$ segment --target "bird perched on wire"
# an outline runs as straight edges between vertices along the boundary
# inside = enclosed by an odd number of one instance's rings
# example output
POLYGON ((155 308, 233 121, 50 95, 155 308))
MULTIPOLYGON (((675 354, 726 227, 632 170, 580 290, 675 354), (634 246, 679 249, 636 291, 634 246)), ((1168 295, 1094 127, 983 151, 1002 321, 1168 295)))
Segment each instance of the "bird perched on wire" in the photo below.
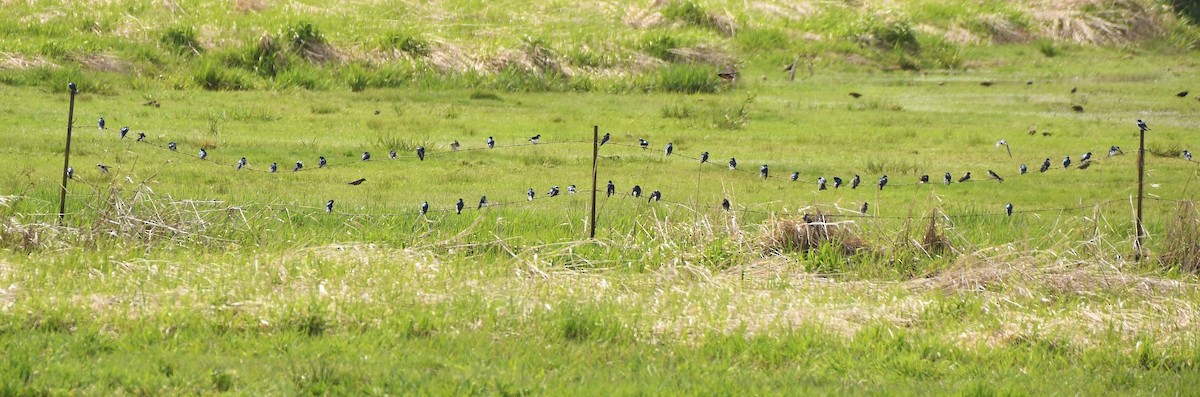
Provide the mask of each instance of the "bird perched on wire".
POLYGON ((1137 125, 1141 131, 1142 132, 1149 131, 1150 129, 1143 120, 1139 119, 1137 121, 1137 125))
POLYGON ((736 158, 731 158, 728 163, 728 166, 730 170, 735 170, 737 166, 736 158))
POLYGON ((318 165, 319 168, 322 168, 327 165, 327 160, 323 156, 319 156, 318 165))
POLYGON ((425 149, 423 146, 419 146, 416 148, 416 152, 418 156, 420 161, 424 161, 423 160, 425 156, 425 149))
POLYGON ((277 163, 273 162, 272 162, 269 168, 269 172, 273 173, 277 172, 277 163))
POLYGON ((367 161, 371 158, 371 154, 367 151, 364 151, 360 158, 361 158, 361 161, 367 161))
POLYGON ((709 158, 709 152, 705 151, 704 153, 703 151, 700 157, 700 161, 702 164, 707 162, 709 158))
POLYGON ((530 202, 534 201, 535 197, 535 192, 533 188, 529 188, 527 192, 527 198, 530 202))
POLYGON ((426 215, 429 209, 429 203, 426 201, 420 205, 420 214, 422 215, 426 215))
POLYGON ((946 185, 950 185, 952 182, 952 176, 950 172, 946 172, 944 175, 944 184, 946 185))
POLYGON ((487 146, 489 149, 493 149, 495 145, 495 140, 492 138, 494 137, 489 136, 487 140, 487 146))
POLYGON ((1080 161, 1083 162, 1089 161, 1092 157, 1092 152, 1089 151, 1082 155, 1080 161))
POLYGON ((860 184, 861 180, 860 176, 856 174, 852 180, 851 183, 851 187, 852 189, 856 189, 860 184))
POLYGON ((1112 157, 1118 155, 1122 155, 1125 153, 1119 148, 1121 147, 1113 145, 1115 146, 1111 146, 1109 151, 1108 152, 1108 157, 1112 157))
POLYGON ((958 181, 960 183, 966 182, 966 181, 970 180, 971 176, 971 172, 967 171, 966 174, 959 178, 958 181))
POLYGON ((206 159, 207 155, 207 153, 205 149, 203 148, 201 148, 198 155, 199 159, 203 160, 206 159))
POLYGON ((459 198, 456 204, 456 214, 457 214, 461 215, 461 213, 464 207, 464 202, 462 198, 459 198))
POLYGON ((799 176, 799 172, 793 172, 790 176, 790 180, 793 182, 795 182, 798 180, 799 176))
POLYGON ((175 151, 177 150, 177 146, 175 142, 168 142, 167 146, 169 150, 175 151))
POLYGON ((68 179, 73 179, 74 171, 73 167, 68 166, 66 172, 66 173, 68 179))
POLYGON ((396 151, 394 150, 389 150, 389 158, 392 159, 396 159, 397 157, 398 156, 396 151))
POLYGON ((606 133, 601 139, 599 145, 600 146, 602 146, 608 142, 611 138, 610 133, 606 133))
POLYGON ((989 177, 993 179, 995 179, 999 182, 1003 182, 1004 180, 1003 178, 998 175, 998 174, 991 170, 988 170, 989 177))
POLYGON ((120 129, 119 134, 120 139, 124 139, 129 131, 129 127, 125 126, 120 129))
POLYGON ((576 194, 576 187, 573 183, 572 185, 569 185, 567 189, 568 194, 576 194))
POLYGON ((366 178, 361 178, 347 183, 350 185, 356 185, 354 186, 360 185, 366 181, 366 178))
POLYGON ((240 158, 238 162, 237 161, 236 169, 239 170, 243 169, 247 164, 247 161, 245 157, 241 157, 243 158, 240 158))
POLYGON ((615 188, 615 184, 610 180, 607 185, 606 192, 606 197, 610 197, 614 194, 615 194, 616 189, 615 188))
POLYGON ((767 165, 763 164, 760 168, 760 177, 766 179, 764 178, 768 178, 769 174, 769 170, 767 165))
POLYGON ((1013 206, 1010 202, 1005 205, 1005 209, 1006 215, 1011 217, 1013 212, 1013 206))
POLYGON ((529 142, 532 144, 538 144, 540 139, 540 134, 537 134, 529 139, 529 142))
POLYGON ((560 194, 560 191, 558 186, 553 186, 548 193, 549 198, 550 197, 554 197, 560 194))
POLYGON ((864 214, 864 215, 868 213, 868 203, 866 202, 864 202, 860 209, 860 213, 864 214))
POLYGON ((1023 175, 1027 173, 1027 168, 1026 164, 1021 164, 1019 168, 1020 174, 1023 175))
POLYGON ((138 139, 137 137, 136 142, 143 142, 145 139, 146 138, 146 134, 141 132, 138 133, 138 139))
POLYGON ((929 176, 926 174, 922 174, 919 180, 919 183, 924 184, 930 183, 929 182, 929 176))
POLYGON ((722 200, 721 206, 723 210, 728 211, 730 210, 731 205, 728 199, 726 198, 722 200))
POLYGON ((1071 163, 1071 160, 1069 156, 1065 156, 1063 161, 1062 162, 1063 167, 1064 169, 1068 168, 1071 163))
POLYGON ((1192 156, 1190 152, 1187 150, 1183 150, 1182 153, 1185 160, 1190 161, 1192 160, 1192 156))
POLYGON ((635 185, 632 190, 632 195, 635 199, 640 197, 642 192, 642 187, 641 189, 640 185, 635 185))
POLYGON ((996 143, 996 147, 1003 146, 1005 147, 1009 157, 1011 158, 1012 156, 1010 147, 1006 140, 1002 139, 996 143))
POLYGON ((297 172, 304 168, 302 161, 297 161, 294 166, 293 172, 297 172))
POLYGON ((102 117, 100 117, 98 121, 98 126, 100 130, 104 130, 106 125, 105 119, 102 117))
POLYGON ((101 173, 105 174, 109 174, 109 167, 105 165, 101 164, 97 164, 97 166, 101 173))
POLYGON ((650 195, 648 201, 650 202, 661 201, 661 192, 658 190, 654 190, 650 195))
POLYGON ((453 151, 458 151, 461 145, 460 144, 457 140, 455 140, 451 142, 450 147, 452 150, 453 151))
POLYGON ((1050 159, 1046 158, 1040 168, 1039 172, 1045 173, 1050 167, 1051 165, 1050 159))
POLYGON ((639 138, 639 145, 643 150, 647 149, 649 145, 649 141, 645 139, 641 138, 639 138))
POLYGON ((881 190, 886 186, 888 182, 888 178, 887 175, 883 175, 879 180, 877 184, 879 189, 880 190, 881 190))
POLYGON ((827 190, 826 185, 826 180, 823 176, 818 178, 818 190, 827 190))
POLYGON ((665 149, 665 154, 666 156, 670 156, 673 152, 673 144, 669 142, 666 146, 665 149))
POLYGON ((836 176, 832 178, 832 179, 834 183, 834 188, 836 189, 843 185, 843 180, 839 177, 836 176))
POLYGON ((477 208, 477 209, 481 209, 486 206, 488 205, 488 201, 485 194, 484 196, 483 196, 482 195, 477 208))
POLYGON ((331 213, 333 209, 334 204, 334 200, 330 198, 325 205, 325 210, 326 208, 327 213, 331 213))

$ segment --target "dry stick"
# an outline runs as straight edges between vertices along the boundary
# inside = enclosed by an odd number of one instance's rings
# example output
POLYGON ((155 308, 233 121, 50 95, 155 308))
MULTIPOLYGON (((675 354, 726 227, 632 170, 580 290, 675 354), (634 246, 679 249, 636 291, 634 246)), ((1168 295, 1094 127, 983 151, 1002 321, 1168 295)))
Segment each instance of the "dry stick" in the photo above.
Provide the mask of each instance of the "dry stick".
POLYGON ((73 82, 69 84, 70 92, 70 101, 65 149, 64 154, 64 164, 62 172, 62 180, 60 194, 59 213, 58 222, 59 226, 63 226, 65 215, 65 202, 67 191, 69 161, 70 154, 73 120, 73 116, 75 101, 77 90, 73 82))

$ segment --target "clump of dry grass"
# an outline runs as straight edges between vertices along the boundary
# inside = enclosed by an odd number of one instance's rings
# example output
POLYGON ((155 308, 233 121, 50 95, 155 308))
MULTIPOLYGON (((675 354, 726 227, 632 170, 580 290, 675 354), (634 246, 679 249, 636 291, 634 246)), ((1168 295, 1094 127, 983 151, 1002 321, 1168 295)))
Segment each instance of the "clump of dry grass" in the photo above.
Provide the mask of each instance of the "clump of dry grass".
POLYGON ((669 51, 675 58, 686 62, 707 64, 714 65, 730 65, 736 63, 734 58, 728 54, 722 49, 715 46, 701 44, 693 47, 683 48, 676 48, 669 51))
POLYGON ((635 7, 628 10, 621 21, 627 26, 639 29, 650 29, 661 25, 665 22, 665 18, 660 12, 649 9, 635 7))
POLYGON ((983 15, 975 20, 976 25, 988 35, 992 42, 1001 44, 1006 43, 1022 43, 1030 40, 1031 36, 1024 26, 1015 22, 1010 18, 1002 14, 996 13, 983 15))
POLYGON ((1162 13, 1159 7, 1148 6, 1148 2, 1133 0, 1067 0, 1065 1, 1046 1, 1035 6, 1029 13, 1035 23, 1040 26, 1043 34, 1054 39, 1083 44, 1112 44, 1129 42, 1156 36, 1162 33, 1161 25, 1162 13))
POLYGON ((937 255, 943 254, 952 250, 951 242, 938 226, 937 220, 940 215, 935 209, 929 216, 929 221, 926 228, 925 233, 921 241, 921 246, 927 253, 937 255))
POLYGON ((40 56, 31 56, 20 54, 0 52, 0 70, 20 70, 41 67, 57 67, 59 66, 40 56))
POLYGON ((1174 268, 1190 273, 1200 273, 1200 215, 1191 200, 1180 202, 1175 217, 1165 233, 1166 244, 1159 258, 1160 264, 1163 268, 1169 269, 1174 268))
POLYGON ((233 0, 234 9, 240 12, 246 13, 249 12, 256 13, 265 10, 269 5, 269 0, 233 0))
POLYGON ((842 254, 851 255, 867 248, 867 242, 849 227, 853 223, 847 222, 830 222, 826 215, 819 213, 815 215, 805 215, 803 219, 775 219, 768 221, 765 225, 761 243, 765 250, 769 252, 802 252, 813 251, 827 245, 837 248, 842 254))
POLYGON ((128 70, 128 64, 111 55, 100 53, 96 53, 80 56, 77 60, 80 64, 89 69, 100 72, 123 72, 128 70))

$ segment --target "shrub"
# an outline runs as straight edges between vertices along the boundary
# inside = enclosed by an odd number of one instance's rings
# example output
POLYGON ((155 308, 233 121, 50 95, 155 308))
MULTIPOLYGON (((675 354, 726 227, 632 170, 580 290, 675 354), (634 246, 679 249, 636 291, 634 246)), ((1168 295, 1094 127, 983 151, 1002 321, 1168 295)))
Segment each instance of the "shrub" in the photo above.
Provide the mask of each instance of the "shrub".
POLYGON ((708 27, 710 19, 708 13, 699 5, 691 1, 673 1, 666 6, 661 13, 668 19, 680 21, 694 26, 703 27, 708 27))
POLYGON ((1062 54, 1062 49, 1057 46, 1053 41, 1049 39, 1042 38, 1035 41, 1034 44, 1040 53, 1047 57, 1054 57, 1062 54))
POLYGON ((653 57, 668 61, 672 61, 676 58, 671 50, 681 47, 681 42, 673 36, 663 33, 651 37, 639 46, 642 50, 653 57))
POLYGON ((197 55, 203 52, 203 48, 198 41, 194 29, 190 26, 169 27, 161 36, 160 41, 172 52, 178 55, 197 55))
POLYGON ((195 83, 203 89, 215 91, 230 90, 242 90, 252 88, 252 84, 242 75, 211 62, 206 62, 193 72, 193 79, 195 83))
POLYGON ((274 77, 287 68, 289 62, 287 55, 274 39, 267 35, 263 35, 257 44, 228 54, 224 57, 226 65, 242 68, 265 77, 274 77))
POLYGON ((387 35, 381 40, 380 47, 385 50, 399 50, 414 56, 429 56, 431 49, 430 43, 426 40, 416 35, 400 32, 387 35))
POLYGON ((302 21, 290 26, 285 29, 285 37, 293 50, 299 52, 316 50, 319 46, 325 44, 325 38, 319 29, 311 23, 302 21))
POLYGON ((669 92, 691 93, 710 93, 717 92, 722 82, 713 69, 709 66, 694 64, 684 64, 680 65, 673 65, 659 69, 658 89, 669 92))

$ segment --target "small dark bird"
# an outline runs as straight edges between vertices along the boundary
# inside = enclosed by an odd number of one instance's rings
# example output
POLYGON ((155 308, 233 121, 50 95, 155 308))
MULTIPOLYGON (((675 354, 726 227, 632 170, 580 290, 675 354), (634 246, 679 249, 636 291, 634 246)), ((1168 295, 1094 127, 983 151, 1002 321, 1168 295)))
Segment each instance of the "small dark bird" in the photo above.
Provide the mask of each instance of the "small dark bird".
POLYGON ((104 130, 105 128, 106 123, 103 117, 100 117, 98 121, 98 125, 100 130, 104 130))
POLYGON ((490 149, 494 148, 495 144, 493 137, 489 136, 487 140, 487 147, 490 149))
POLYGON ((823 177, 819 177, 818 180, 818 190, 827 190, 826 185, 826 179, 823 177))
POLYGON ((1121 150, 1119 146, 1111 146, 1107 156, 1112 157, 1118 155, 1122 155, 1124 154, 1122 150, 1121 150))
POLYGON ((1063 166, 1064 169, 1068 168, 1071 163, 1071 160, 1069 156, 1066 156, 1062 162, 1063 166))
POLYGON ((952 176, 950 172, 946 172, 944 175, 944 184, 946 185, 950 185, 952 182, 952 176))
POLYGON ((927 184, 929 181, 929 177, 926 173, 925 175, 921 175, 919 182, 922 184, 927 184))
POLYGON ((201 148, 199 152, 199 159, 203 160, 206 159, 207 155, 207 153, 205 149, 203 148, 201 148))
POLYGON ((529 188, 527 192, 527 195, 528 201, 532 202, 535 198, 535 192, 533 188, 529 188))
POLYGON ((369 152, 365 151, 364 152, 361 156, 361 161, 367 161, 369 160, 371 156, 369 152))
POLYGON ((1039 172, 1045 173, 1043 172, 1045 172, 1049 169, 1051 165, 1050 160, 1049 158, 1046 158, 1040 168, 1039 172))
POLYGON ((1010 203, 1009 203, 1005 205, 1005 209, 1006 215, 1011 217, 1013 212, 1013 205, 1010 203))
POLYGON ((169 150, 175 151, 177 150, 177 146, 175 142, 168 142, 167 146, 169 150))
POLYGON ((1070 91, 1071 94, 1073 94, 1077 93, 1077 87, 1073 87, 1070 91))
POLYGON ((632 196, 635 198, 639 198, 642 192, 642 187, 641 189, 640 185, 635 185, 632 190, 632 196))
POLYGON ((1083 170, 1083 169, 1087 169, 1091 165, 1091 161, 1084 161, 1076 168, 1083 170))
POLYGON ((1143 120, 1139 119, 1137 121, 1137 125, 1142 132, 1149 131, 1150 129, 1143 120))
POLYGON ((272 162, 269 169, 269 172, 273 173, 277 172, 277 163, 273 162, 272 162))
POLYGON ((793 172, 790 176, 790 180, 794 182, 798 180, 799 176, 799 173, 797 172, 793 172))
POLYGON ((701 154, 700 161, 702 164, 707 162, 709 158, 709 153, 706 151, 701 154))
POLYGON ((1035 83, 1031 80, 1030 80, 1028 81, 1027 82, 1027 86, 1030 86, 1034 84, 1035 83))
POLYGON ((735 158, 731 158, 728 164, 729 169, 731 170, 735 170, 737 166, 737 163, 735 158))
POLYGON ((991 81, 984 81, 980 83, 981 86, 988 87, 992 86, 994 83, 991 81))
POLYGON ((967 173, 958 179, 958 182, 961 183, 968 181, 971 177, 971 172, 968 171, 967 173))
POLYGON ((327 212, 327 213, 331 213, 333 209, 334 204, 334 200, 331 199, 330 201, 329 199, 325 205, 325 208, 327 212))
POLYGON ((615 188, 615 184, 610 180, 607 185, 606 190, 606 197, 610 197, 614 194, 615 194, 616 189, 615 188))
POLYGON ((457 140, 455 140, 451 142, 450 147, 452 150, 453 151, 458 151, 461 145, 457 140))
POLYGON ((529 142, 532 144, 538 144, 540 139, 540 134, 537 134, 529 139, 529 142))
POLYGON ((881 190, 887 185, 888 181, 887 175, 883 175, 879 180, 877 184, 878 184, 879 190, 881 190))
POLYGON ((843 185, 843 181, 840 177, 836 177, 836 175, 833 179, 835 189, 839 188, 843 185))
POLYGON ((66 169, 67 178, 69 179, 73 179, 74 170, 73 167, 68 166, 67 171, 66 169))
POLYGON ((297 172, 304 168, 302 161, 297 161, 294 166, 293 172, 297 172))
POLYGON ((327 160, 323 156, 319 156, 318 164, 319 168, 322 168, 327 165, 327 160))
POLYGON ((477 209, 482 209, 483 207, 488 205, 488 201, 486 197, 487 196, 481 196, 477 209))
POLYGON ((554 197, 560 194, 560 190, 558 186, 553 186, 549 192, 548 191, 548 196, 550 197, 554 197))
POLYGON ((731 205, 728 199, 727 198, 722 200, 721 206, 723 210, 728 211, 730 210, 731 205))
POLYGON ((866 214, 868 213, 868 203, 866 202, 865 201, 861 207, 860 212, 865 215, 866 214))
POLYGON ((390 150, 389 153, 389 158, 392 159, 396 159, 397 157, 398 156, 396 151, 394 150, 390 150))
POLYGON ((461 215, 461 213, 464 207, 464 202, 462 198, 459 198, 456 204, 456 214, 457 214, 461 215))
POLYGON ((669 142, 666 146, 665 149, 665 154, 666 156, 670 156, 673 152, 673 144, 669 142))
POLYGON ((731 81, 737 78, 738 72, 731 67, 729 67, 718 73, 718 77, 722 78, 724 80, 731 81))
POLYGON ((416 148, 416 152, 418 156, 420 161, 424 161, 423 160, 425 156, 425 149, 423 146, 419 146, 416 148))
POLYGON ((145 139, 146 138, 146 134, 141 132, 138 133, 138 139, 137 137, 136 142, 143 142, 145 139))
POLYGON ((1189 92, 1187 91, 1182 91, 1178 93, 1177 92, 1176 96, 1182 98, 1183 98, 1187 96, 1189 92))
POLYGON ((644 150, 648 148, 649 144, 649 142, 645 139, 639 138, 639 146, 644 149, 644 150))
POLYGON ((854 98, 856 99, 861 97, 862 95, 862 94, 855 92, 850 92, 849 95, 854 98))
POLYGON ((608 142, 611 138, 611 137, 610 133, 606 133, 601 139, 599 145, 600 146, 602 146, 608 142))
POLYGON ((130 129, 126 126, 127 127, 122 127, 120 131, 119 130, 120 139, 122 139, 126 138, 126 136, 130 129))
POLYGON ((245 157, 242 157, 237 163, 236 168, 237 170, 241 170, 243 168, 247 165, 247 161, 245 157))
POLYGON ((1085 161, 1089 161, 1092 157, 1092 152, 1089 151, 1082 155, 1080 160, 1081 162, 1085 161))
POLYGON ((378 115, 382 112, 378 109, 374 110, 374 115, 378 115))
POLYGON ((429 203, 426 201, 420 205, 420 214, 422 215, 426 215, 429 209, 429 203))
POLYGON ((1072 110, 1078 113, 1082 113, 1084 110, 1084 108, 1080 105, 1072 105, 1072 110))
POLYGON ((1042 132, 1042 136, 1044 137, 1048 137, 1052 135, 1050 132, 1042 132))
POLYGON ((1020 174, 1023 175, 1027 173, 1027 168, 1026 164, 1021 164, 1019 168, 1020 170, 1020 174))
POLYGON ((1185 160, 1190 161, 1192 160, 1192 154, 1187 150, 1183 150, 1182 153, 1185 160))
POLYGON ((73 82, 69 82, 68 87, 71 94, 74 94, 78 92, 76 84, 73 82))
POLYGON ((1037 129, 1036 126, 1032 125, 1031 124, 1028 128, 1027 133, 1028 131, 1028 135, 1034 135, 1037 133, 1037 129))
POLYGON ((764 163, 760 168, 760 177, 765 178, 763 179, 768 178, 769 174, 768 166, 764 163))
POLYGON ((989 177, 993 179, 995 179, 999 182, 1003 182, 1005 180, 993 171, 992 170, 988 170, 989 177))
POLYGON ((573 184, 571 185, 569 185, 567 189, 568 194, 575 194, 577 193, 576 188, 577 187, 573 184))
POLYGON ((650 195, 648 201, 653 202, 657 201, 661 201, 661 192, 658 190, 654 190, 650 195))
POLYGON ((354 186, 360 185, 366 181, 366 179, 365 178, 362 178, 355 180, 348 183, 350 185, 356 185, 354 186))
POLYGON ((851 184, 851 189, 855 189, 859 186, 861 181, 860 176, 856 174, 854 178, 852 179, 851 184))
POLYGON ((109 167, 105 165, 101 164, 97 164, 98 169, 104 174, 108 174, 109 172, 109 167))

